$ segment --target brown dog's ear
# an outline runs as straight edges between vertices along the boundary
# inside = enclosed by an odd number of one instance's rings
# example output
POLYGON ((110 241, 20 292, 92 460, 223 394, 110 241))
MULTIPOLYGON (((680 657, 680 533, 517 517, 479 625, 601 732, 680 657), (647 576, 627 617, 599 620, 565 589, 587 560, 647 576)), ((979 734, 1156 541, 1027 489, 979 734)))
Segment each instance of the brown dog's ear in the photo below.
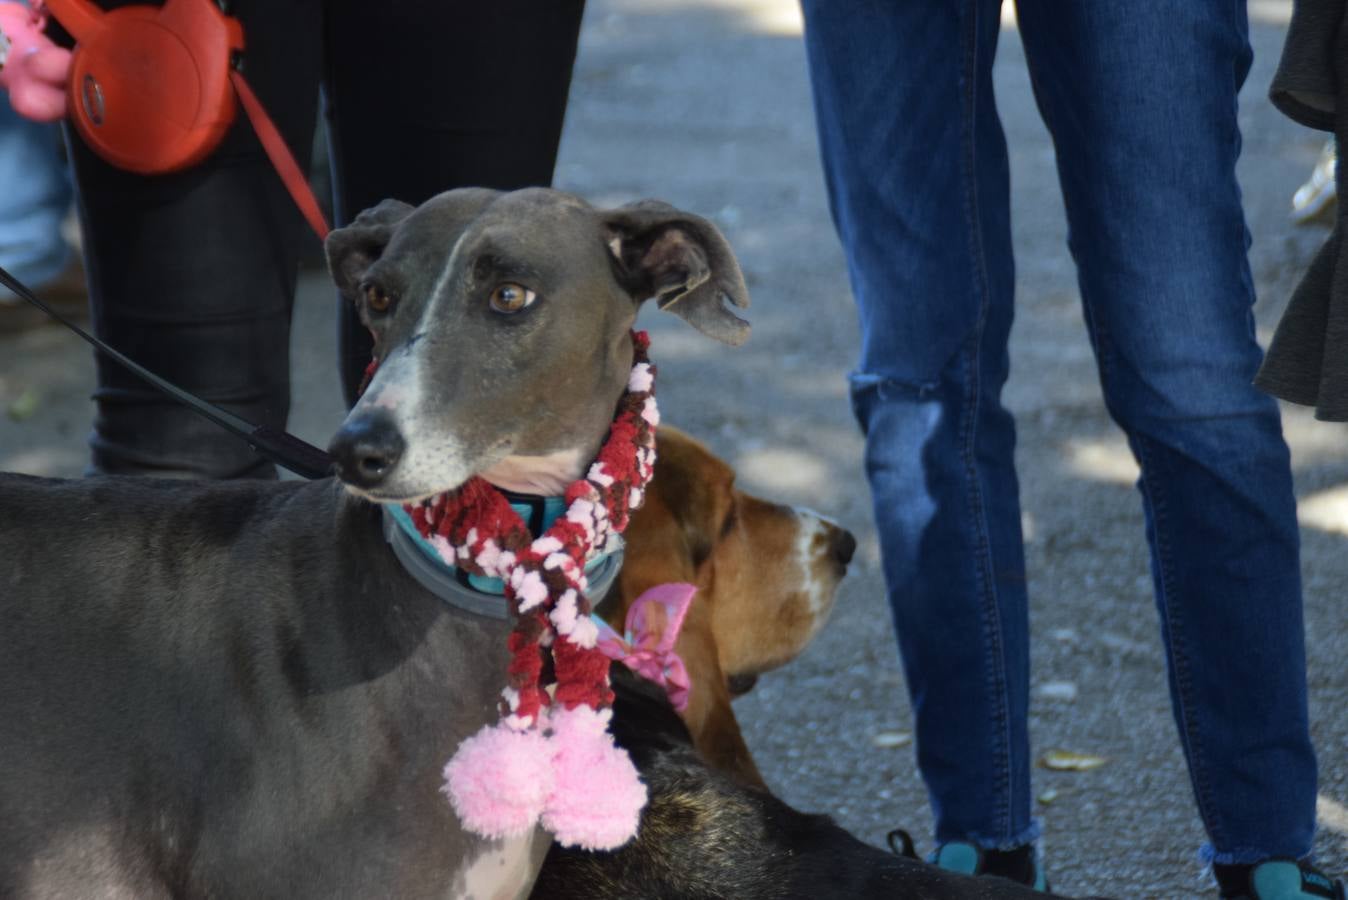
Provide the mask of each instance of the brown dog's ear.
POLYGON ((733 710, 726 677, 720 667, 711 612, 695 600, 676 645, 677 652, 685 664, 691 680, 688 706, 682 715, 693 738, 696 750, 713 768, 731 775, 747 785, 766 790, 766 785, 746 744, 733 710))
POLYGON ((348 300, 356 300, 358 287, 367 269, 380 256, 390 240, 396 225, 414 210, 414 206, 398 200, 386 199, 374 207, 363 211, 348 225, 331 231, 324 244, 330 273, 341 294, 348 300))
POLYGON ((743 275, 725 238, 711 222, 658 201, 644 200, 606 212, 607 242, 627 291, 639 302, 654 297, 659 307, 674 312, 705 335, 736 347, 748 339, 750 325, 723 305, 723 298, 740 309, 749 307, 749 298, 743 275))

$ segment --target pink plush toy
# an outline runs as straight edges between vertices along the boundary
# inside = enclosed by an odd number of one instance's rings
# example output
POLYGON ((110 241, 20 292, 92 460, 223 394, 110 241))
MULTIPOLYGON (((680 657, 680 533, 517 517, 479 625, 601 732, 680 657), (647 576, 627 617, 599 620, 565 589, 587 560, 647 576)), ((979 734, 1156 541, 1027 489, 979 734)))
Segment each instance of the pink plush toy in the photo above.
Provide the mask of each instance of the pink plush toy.
POLYGON ((16 2, 0 2, 0 87, 9 91, 11 105, 19 115, 38 121, 53 121, 63 118, 66 112, 66 87, 71 59, 70 51, 56 46, 43 32, 45 17, 16 2))

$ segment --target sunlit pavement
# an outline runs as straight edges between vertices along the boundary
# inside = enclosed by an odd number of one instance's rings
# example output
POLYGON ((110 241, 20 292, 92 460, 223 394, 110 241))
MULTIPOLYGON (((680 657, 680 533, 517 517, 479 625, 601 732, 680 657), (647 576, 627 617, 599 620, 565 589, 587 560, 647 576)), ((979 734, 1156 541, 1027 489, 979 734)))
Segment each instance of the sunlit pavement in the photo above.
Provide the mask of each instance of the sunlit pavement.
MULTIPOLYGON (((856 431, 847 406, 843 380, 856 350, 855 321, 819 175, 797 11, 785 0, 590 0, 557 183, 603 204, 655 196, 715 219, 736 246, 753 294, 754 337, 733 353, 700 338, 675 319, 647 311, 665 418, 692 431, 737 465, 746 488, 831 513, 858 533, 862 546, 832 623, 800 661, 764 679, 736 706, 766 777, 787 800, 803 808, 828 811, 870 842, 899 824, 922 836, 930 828, 923 792, 914 771, 907 706, 884 602, 856 431)), ((1033 736, 1037 754, 1057 748, 1106 759, 1091 772, 1036 772, 1036 804, 1054 886, 1067 894, 1097 891, 1127 898, 1216 896, 1201 879, 1194 852, 1202 840, 1169 710, 1131 455, 1104 413, 1080 315, 1048 138, 1036 115, 1013 21, 1008 17, 996 72, 1000 106, 1011 146, 1019 301, 1008 402, 1017 414, 1035 635, 1033 736)), ((1348 426, 1318 423, 1304 410, 1287 408, 1285 418, 1302 503, 1312 710, 1322 769, 1320 857, 1330 870, 1342 872, 1348 860, 1348 426)), ((1245 155, 1242 166, 1264 337, 1326 232, 1288 224, 1289 197, 1316 160, 1322 138, 1281 118, 1265 99, 1290 3, 1260 0, 1250 4, 1256 61, 1243 98, 1245 155)), ((22 422, 0 417, 0 467, 76 475, 83 464, 93 366, 83 345, 53 330, 0 340, 0 406, 20 412, 22 422)), ((332 358, 331 292, 318 272, 306 274, 295 326, 295 430, 322 444, 342 416, 332 358)))

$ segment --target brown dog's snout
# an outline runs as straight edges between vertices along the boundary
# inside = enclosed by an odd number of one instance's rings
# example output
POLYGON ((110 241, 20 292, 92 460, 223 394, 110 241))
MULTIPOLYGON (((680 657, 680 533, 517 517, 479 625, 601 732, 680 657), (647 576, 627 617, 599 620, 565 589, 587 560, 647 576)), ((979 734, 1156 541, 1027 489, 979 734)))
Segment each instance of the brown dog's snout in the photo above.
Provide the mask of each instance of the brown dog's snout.
POLYGON ((338 431, 330 443, 328 450, 334 461, 338 477, 344 482, 358 488, 370 489, 379 485, 396 467, 406 448, 406 443, 392 417, 380 412, 371 415, 349 418, 338 431))
POLYGON ((845 528, 833 526, 830 535, 830 553, 835 560, 843 566, 847 566, 851 561, 857 548, 857 542, 853 534, 845 528))

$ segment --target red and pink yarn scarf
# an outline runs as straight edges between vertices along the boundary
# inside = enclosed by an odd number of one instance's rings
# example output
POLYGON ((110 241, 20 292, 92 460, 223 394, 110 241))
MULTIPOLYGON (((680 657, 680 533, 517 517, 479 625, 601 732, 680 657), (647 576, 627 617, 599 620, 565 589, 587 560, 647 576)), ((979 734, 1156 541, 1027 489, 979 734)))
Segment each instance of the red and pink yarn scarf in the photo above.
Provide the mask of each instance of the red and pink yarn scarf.
POLYGON ((563 845, 594 849, 617 848, 635 835, 647 792, 626 752, 616 746, 607 730, 613 697, 608 678, 610 659, 597 645, 598 629, 591 617, 584 569, 587 561, 604 552, 611 536, 623 532, 654 471, 658 411, 653 392, 655 370, 648 361, 649 338, 645 332, 633 332, 634 365, 608 437, 586 475, 565 491, 566 511, 537 539, 500 491, 478 476, 427 503, 405 507, 420 534, 448 561, 472 573, 501 579, 516 622, 508 639, 510 658, 502 703, 502 719, 465 740, 445 768, 445 792, 466 829, 491 839, 519 835, 541 823, 563 845))

